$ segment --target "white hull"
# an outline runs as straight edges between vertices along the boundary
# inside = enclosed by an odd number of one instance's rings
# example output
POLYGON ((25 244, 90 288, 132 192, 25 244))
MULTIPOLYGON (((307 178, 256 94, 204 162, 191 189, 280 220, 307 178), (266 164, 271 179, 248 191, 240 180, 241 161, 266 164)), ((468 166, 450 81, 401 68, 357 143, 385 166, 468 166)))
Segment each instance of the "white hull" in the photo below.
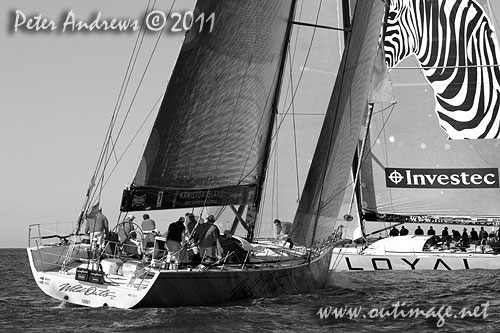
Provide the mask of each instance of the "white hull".
POLYGON ((481 249, 479 246, 467 249, 466 252, 454 249, 450 250, 423 250, 423 245, 430 238, 427 236, 401 236, 399 237, 393 237, 375 242, 373 245, 362 251, 358 248, 352 247, 338 247, 333 249, 332 257, 330 265, 330 271, 365 271, 388 270, 452 270, 475 269, 500 269, 500 255, 492 253, 481 253, 481 249))
POLYGON ((76 267, 64 273, 56 271, 40 272, 33 268, 34 266, 32 254, 32 249, 28 248, 28 256, 35 281, 40 289, 46 294, 56 299, 78 305, 90 307, 102 307, 133 308, 138 302, 142 300, 157 279, 159 272, 152 272, 144 279, 131 276, 127 277, 118 275, 110 275, 106 278, 114 283, 96 284, 89 282, 76 280, 75 275, 76 267))
POLYGON ((449 270, 472 269, 500 269, 500 255, 484 254, 451 253, 441 254, 414 253, 377 255, 369 254, 359 254, 355 248, 335 248, 333 252, 330 266, 330 270, 335 271, 364 271, 387 270, 449 270))

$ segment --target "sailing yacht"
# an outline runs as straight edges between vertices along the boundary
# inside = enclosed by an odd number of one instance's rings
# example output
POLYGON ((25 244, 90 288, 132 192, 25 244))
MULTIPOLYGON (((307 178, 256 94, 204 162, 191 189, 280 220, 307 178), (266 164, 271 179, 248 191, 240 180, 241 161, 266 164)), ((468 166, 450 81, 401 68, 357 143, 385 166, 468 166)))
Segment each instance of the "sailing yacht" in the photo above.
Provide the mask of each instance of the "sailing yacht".
POLYGON ((499 73, 498 68, 500 51, 489 1, 483 0, 463 1, 459 0, 407 1, 391 0, 388 4, 381 33, 378 65, 374 69, 372 77, 379 77, 378 87, 371 99, 363 101, 367 110, 363 115, 366 119, 359 146, 356 172, 348 185, 357 193, 346 206, 346 217, 354 216, 351 222, 345 222, 344 226, 359 230, 357 243, 345 244, 334 249, 331 267, 333 271, 500 269, 499 241, 495 231, 479 241, 467 242, 463 239, 456 239, 450 243, 438 235, 406 235, 386 238, 367 243, 365 228, 369 221, 383 221, 393 225, 405 223, 432 223, 434 227, 458 224, 465 224, 470 233, 472 227, 496 231, 500 221, 500 195, 498 170, 500 163, 499 73))
MULTIPOLYGON (((352 31, 348 31, 348 53, 344 53, 340 66, 343 75, 337 77, 326 112, 324 124, 295 216, 291 233, 294 248, 269 240, 255 238, 254 233, 260 223, 264 184, 270 156, 275 120, 297 1, 289 0, 273 1, 207 0, 198 2, 193 13, 214 19, 209 29, 204 29, 202 20, 195 20, 192 27, 187 33, 133 181, 122 193, 120 209, 123 213, 227 206, 234 214, 234 221, 228 232, 245 254, 234 260, 230 259, 233 252, 210 259, 204 257, 195 265, 181 261, 181 251, 197 251, 191 242, 178 251, 165 251, 163 237, 156 236, 153 248, 142 248, 143 231, 129 220, 117 223, 112 236, 103 244, 85 240, 83 225, 95 216, 104 179, 103 171, 113 149, 105 148, 89 187, 75 228, 69 236, 47 233, 41 225, 30 226, 30 246, 27 250, 33 276, 43 292, 56 299, 83 306, 129 308, 207 305, 241 299, 310 292, 327 286, 333 245, 338 238, 332 233, 337 223, 346 183, 351 175, 348 168, 354 157, 362 119, 363 102, 370 91, 370 82, 364 79, 373 69, 385 4, 381 1, 361 1, 355 8, 352 31), (138 243, 136 253, 127 252, 132 240, 138 243), (233 234, 242 225, 247 237, 239 237, 233 234), (58 236, 61 242, 49 243, 58 236), (357 91, 352 100, 350 91, 357 91)), ((110 134, 108 144, 113 146, 110 134)))

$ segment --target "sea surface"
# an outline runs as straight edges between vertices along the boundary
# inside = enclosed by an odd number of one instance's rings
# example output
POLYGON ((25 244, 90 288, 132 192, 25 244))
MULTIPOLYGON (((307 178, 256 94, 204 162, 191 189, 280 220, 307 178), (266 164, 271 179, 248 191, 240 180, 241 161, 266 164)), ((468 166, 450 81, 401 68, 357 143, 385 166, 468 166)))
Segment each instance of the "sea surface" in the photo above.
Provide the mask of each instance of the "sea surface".
POLYGON ((0 332, 472 332, 500 332, 500 270, 393 272, 389 271, 342 273, 331 273, 332 284, 327 289, 308 294, 249 300, 216 306, 204 307, 158 308, 127 310, 108 308, 95 309, 72 306, 50 298, 39 289, 32 278, 25 249, 0 249, 0 332), (351 310, 351 316, 345 312, 343 318, 336 318, 342 310, 351 310))

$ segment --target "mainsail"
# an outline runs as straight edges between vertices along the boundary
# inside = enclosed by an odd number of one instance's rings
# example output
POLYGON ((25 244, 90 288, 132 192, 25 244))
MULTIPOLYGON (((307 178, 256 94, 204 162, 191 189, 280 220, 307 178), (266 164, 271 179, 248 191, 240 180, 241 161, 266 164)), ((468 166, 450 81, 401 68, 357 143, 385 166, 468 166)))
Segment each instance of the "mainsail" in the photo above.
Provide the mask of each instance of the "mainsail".
POLYGON ((319 140, 294 221, 292 236, 295 243, 302 245, 311 245, 328 237, 336 225, 351 173, 352 163, 367 106, 371 77, 375 62, 384 14, 385 3, 381 1, 358 1, 355 10, 352 32, 346 46, 333 92, 319 140))
POLYGON ((390 74, 397 103, 376 103, 367 149, 362 162, 362 180, 363 206, 365 211, 383 214, 489 217, 500 216, 500 190, 499 186, 500 144, 498 139, 500 96, 500 73, 498 69, 500 51, 487 1, 455 1, 436 0, 432 1, 391 1, 385 41, 386 62, 392 67, 390 74))
POLYGON ((165 96, 131 188, 124 191, 121 210, 126 211, 245 204, 254 204, 258 198, 258 189, 262 184, 276 105, 274 105, 283 63, 287 34, 294 8, 292 0, 262 1, 213 0, 209 1, 198 1, 196 13, 216 13, 212 31, 198 25, 202 23, 197 21, 187 34, 166 91, 165 96))

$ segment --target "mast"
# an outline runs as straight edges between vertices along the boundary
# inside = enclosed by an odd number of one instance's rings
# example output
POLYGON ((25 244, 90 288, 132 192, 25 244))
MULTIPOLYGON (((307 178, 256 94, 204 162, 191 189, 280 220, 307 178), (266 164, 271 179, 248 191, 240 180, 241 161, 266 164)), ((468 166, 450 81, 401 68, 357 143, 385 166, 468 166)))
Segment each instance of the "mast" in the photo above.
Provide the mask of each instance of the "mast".
MULTIPOLYGON (((343 25, 344 27, 344 45, 347 45, 350 39, 351 29, 350 31, 351 25, 349 10, 349 0, 343 0, 342 3, 343 25)), ((319 218, 319 214, 318 213, 321 209, 321 200, 319 200, 317 204, 318 206, 316 215, 314 223, 314 227, 312 231, 311 243, 310 246, 313 246, 317 231, 317 226, 319 218)), ((326 167, 321 178, 325 179, 326 175, 326 167)), ((324 190, 322 188, 321 192, 324 190)))
MULTIPOLYGON (((344 40, 346 44, 348 40, 348 33, 351 28, 350 11, 350 0, 343 0, 342 3, 344 28, 346 29, 344 33, 344 40)), ((363 214, 362 210, 361 201, 361 190, 359 182, 355 182, 354 187, 353 195, 356 199, 358 210, 359 223, 364 236, 364 227, 361 222, 363 214)), ((354 156, 352 165, 353 179, 356 179, 360 164, 360 160, 363 154, 357 149, 354 156)), ((350 210, 349 213, 344 216, 344 219, 349 222, 353 220, 350 210)))
MULTIPOLYGON (((364 222, 365 216, 362 205, 362 199, 361 182, 359 181, 363 158, 370 131, 371 120, 373 115, 374 103, 369 103, 367 107, 368 108, 366 117, 367 117, 365 125, 365 134, 361 143, 360 149, 355 151, 352 170, 353 170, 353 177, 354 185, 353 196, 351 200, 351 207, 355 198, 358 210, 359 224, 363 238, 366 237, 365 226, 364 222)), ((384 24, 382 29, 381 44, 379 47, 383 49, 383 42, 386 31, 386 25, 390 2, 387 0, 385 2, 384 24)), ((350 209, 348 215, 347 213, 344 217, 347 221, 352 220, 351 211, 350 209)), ((344 2, 348 2, 348 0, 344 0, 344 2)))
POLYGON ((344 36, 344 42, 347 42, 351 28, 350 10, 350 6, 349 1, 351 0, 342 0, 342 12, 343 16, 344 36))
MULTIPOLYGON (((346 44, 348 42, 349 32, 351 28, 350 9, 350 0, 342 0, 343 16, 343 20, 345 32, 344 33, 344 40, 346 44)), ((364 236, 364 227, 361 222, 363 211, 362 213, 361 200, 361 190, 359 182, 355 182, 353 195, 356 199, 358 210, 359 223, 364 236)), ((357 175, 357 171, 359 168, 360 158, 360 154, 362 157, 362 152, 356 149, 352 165, 353 179, 356 179, 357 175)), ((350 211, 343 217, 348 222, 353 220, 353 218, 350 211)))
POLYGON ((289 46, 292 27, 296 4, 296 0, 293 0, 290 11, 289 19, 286 32, 285 41, 279 67, 278 80, 273 100, 272 108, 274 115, 269 123, 268 134, 266 140, 266 149, 264 155, 263 168, 259 182, 255 201, 253 207, 248 206, 247 215, 248 234, 247 238, 251 241, 253 237, 255 225, 255 220, 258 214, 262 197, 262 190, 264 185, 265 177, 269 161, 271 149, 271 144, 276 116, 278 112, 278 106, 285 67, 287 52, 289 46))

